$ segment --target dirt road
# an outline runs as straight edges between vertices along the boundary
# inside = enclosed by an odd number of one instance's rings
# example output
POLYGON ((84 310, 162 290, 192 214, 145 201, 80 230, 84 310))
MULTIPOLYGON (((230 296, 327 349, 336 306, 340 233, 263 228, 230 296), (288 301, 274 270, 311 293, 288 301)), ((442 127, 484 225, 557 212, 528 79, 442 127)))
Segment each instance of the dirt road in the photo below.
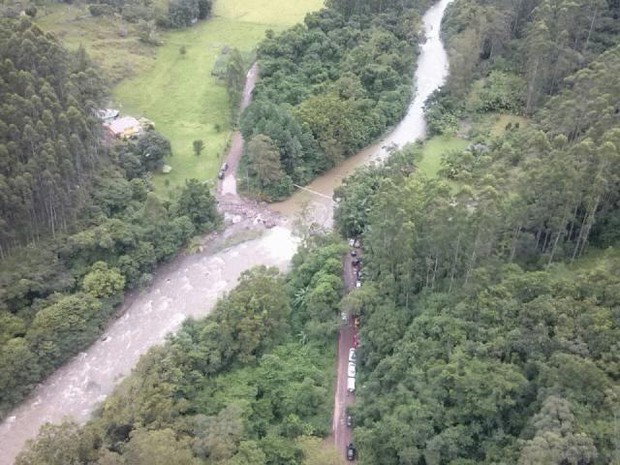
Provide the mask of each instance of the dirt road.
POLYGON ((346 449, 348 444, 352 442, 352 429, 346 425, 346 410, 348 406, 353 404, 355 398, 354 394, 347 392, 347 376, 348 354, 349 348, 353 346, 353 339, 354 331, 351 323, 349 321, 344 327, 340 329, 338 336, 338 359, 337 380, 334 405, 333 414, 333 421, 332 425, 333 437, 338 453, 342 453, 343 460, 346 456, 346 449))
MULTIPOLYGON (((355 394, 347 392, 347 373, 349 349, 354 347, 355 329, 353 323, 352 316, 348 315, 346 323, 339 329, 338 338, 337 379, 335 392, 332 425, 332 434, 334 443, 338 452, 342 454, 344 463, 346 460, 346 449, 348 444, 352 442, 352 429, 346 425, 347 407, 353 404, 355 399, 355 394)), ((344 279, 346 292, 350 292, 355 289, 356 278, 355 275, 355 270, 352 265, 352 257, 349 254, 344 260, 344 279)))
MULTIPOLYGON (((223 179, 220 184, 218 191, 223 196, 237 196, 236 181, 236 173, 241 156, 242 156, 244 143, 243 138, 239 130, 236 130, 232 136, 230 149, 224 161, 228 164, 228 168, 223 179)), ((255 62, 246 75, 246 80, 241 101, 239 115, 243 112, 250 103, 253 89, 258 78, 258 66, 255 62)))

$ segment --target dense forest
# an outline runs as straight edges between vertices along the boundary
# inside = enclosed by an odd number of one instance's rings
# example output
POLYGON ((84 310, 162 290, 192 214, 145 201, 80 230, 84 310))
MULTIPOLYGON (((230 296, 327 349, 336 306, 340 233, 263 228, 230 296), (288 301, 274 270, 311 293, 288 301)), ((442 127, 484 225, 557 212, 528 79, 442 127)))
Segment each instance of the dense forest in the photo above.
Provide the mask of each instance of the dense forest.
POLYGON ((147 284, 157 263, 169 258, 193 235, 214 229, 220 222, 209 186, 191 179, 173 200, 163 202, 151 192, 148 174, 161 166, 165 157, 171 155, 169 142, 156 132, 148 132, 137 140, 109 145, 102 137, 101 122, 94 117, 94 111, 106 96, 99 74, 84 52, 68 53, 53 36, 43 33, 27 19, 1 19, 0 27, 0 243, 0 417, 19 401, 46 375, 92 342, 102 330, 127 289, 147 284))
POLYGON ((255 88, 253 101, 241 118, 241 131, 247 143, 244 160, 250 183, 246 188, 260 196, 269 199, 281 199, 291 194, 295 184, 305 185, 318 174, 334 166, 341 160, 367 145, 402 118, 412 95, 412 80, 422 13, 429 2, 360 2, 332 1, 325 9, 308 15, 303 23, 277 36, 270 33, 258 48, 260 79, 255 88))
POLYGON ((361 170, 341 187, 335 221, 343 234, 363 236, 366 283, 355 298, 362 317, 360 361, 361 387, 357 395, 355 438, 362 464, 597 464, 619 463, 620 363, 620 259, 615 251, 620 237, 620 73, 620 5, 616 2, 541 2, 495 3, 455 0, 443 23, 452 61, 449 82, 427 104, 428 127, 433 134, 453 134, 471 126, 472 143, 466 150, 444 154, 438 178, 426 178, 414 169, 422 154, 415 145, 396 154, 386 166, 361 170), (526 127, 510 124, 502 137, 494 138, 474 128, 491 111, 531 116, 526 127))
POLYGON ((55 426, 45 426, 38 440, 17 459, 18 465, 115 464, 279 464, 336 465, 340 458, 320 440, 330 432, 334 347, 339 312, 338 307, 343 290, 341 256, 347 249, 336 238, 316 238, 306 242, 294 258, 291 272, 286 277, 277 274, 277 270, 260 267, 243 273, 237 287, 218 303, 210 316, 200 321, 188 321, 164 346, 154 348, 143 357, 134 371, 105 402, 93 419, 82 429, 70 422, 55 426))

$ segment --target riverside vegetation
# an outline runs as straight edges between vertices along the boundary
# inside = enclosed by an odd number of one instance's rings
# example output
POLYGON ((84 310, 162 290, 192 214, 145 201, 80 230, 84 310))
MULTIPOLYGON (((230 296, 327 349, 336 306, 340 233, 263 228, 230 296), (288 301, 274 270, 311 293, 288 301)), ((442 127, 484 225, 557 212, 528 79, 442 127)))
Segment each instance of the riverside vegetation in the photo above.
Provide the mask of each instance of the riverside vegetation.
POLYGON ((241 171, 246 183, 240 186, 258 196, 272 200, 286 198, 294 189, 294 184, 303 185, 371 142, 402 118, 411 99, 412 79, 422 12, 431 4, 427 1, 385 2, 360 1, 352 2, 335 0, 327 3, 327 8, 307 16, 303 23, 278 36, 270 34, 259 46, 258 55, 261 77, 255 88, 253 101, 242 116, 240 126, 247 144, 241 171))

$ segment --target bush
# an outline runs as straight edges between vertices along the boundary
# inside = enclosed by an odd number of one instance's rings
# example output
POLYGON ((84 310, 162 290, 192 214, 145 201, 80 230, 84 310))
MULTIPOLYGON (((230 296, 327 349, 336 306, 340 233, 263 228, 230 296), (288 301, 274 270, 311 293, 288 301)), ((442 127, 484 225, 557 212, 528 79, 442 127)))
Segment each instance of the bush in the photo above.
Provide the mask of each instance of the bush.
POLYGON ((38 10, 37 10, 36 6, 32 5, 29 5, 25 10, 25 14, 33 18, 35 18, 38 10))
POLYGON ((136 4, 128 4, 123 7, 122 11, 122 15, 123 19, 131 23, 137 23, 141 20, 147 21, 153 19, 153 10, 148 7, 142 5, 136 4))
POLYGON ((157 31, 157 26, 154 20, 139 20, 137 27, 138 34, 140 41, 152 45, 161 46, 163 43, 157 31))
POLYGON ((522 109, 524 104, 523 97, 523 92, 525 85, 524 80, 520 77, 509 73, 498 71, 493 71, 487 78, 483 87, 479 94, 479 103, 475 111, 484 112, 490 112, 507 111, 513 113, 517 113, 522 109))
POLYGON ((294 189, 293 182, 289 175, 284 175, 281 179, 274 183, 264 188, 264 193, 268 196, 270 201, 279 201, 287 198, 293 193, 294 189))
POLYGON ((212 8, 212 1, 210 0, 198 0, 198 19, 203 19, 207 18, 212 8))
POLYGON ((451 97, 443 88, 433 92, 425 104, 425 116, 427 123, 427 130, 429 136, 444 134, 454 134, 458 129, 458 124, 459 118, 463 110, 463 105, 453 97, 451 97))
POLYGON ((91 15, 95 17, 103 16, 112 15, 114 14, 115 10, 111 5, 105 4, 90 4, 88 7, 91 15))
POLYGON ((168 7, 168 11, 167 26, 173 28, 180 28, 190 26, 194 21, 198 19, 200 12, 198 0, 171 0, 168 7))

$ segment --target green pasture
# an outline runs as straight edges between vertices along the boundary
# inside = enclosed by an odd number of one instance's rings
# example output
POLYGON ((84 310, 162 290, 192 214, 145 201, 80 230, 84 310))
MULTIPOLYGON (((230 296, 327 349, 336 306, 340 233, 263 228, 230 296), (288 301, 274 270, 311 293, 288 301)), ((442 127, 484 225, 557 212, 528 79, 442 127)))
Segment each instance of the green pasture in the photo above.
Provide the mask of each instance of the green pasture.
POLYGON ((114 84, 129 76, 141 73, 151 67, 157 54, 157 47, 140 42, 136 35, 134 25, 115 17, 92 17, 88 11, 87 4, 47 3, 38 7, 36 22, 43 30, 54 33, 70 49, 76 49, 80 46, 84 47, 92 59, 96 62, 110 82, 114 84))
POLYGON ((319 10, 324 5, 324 0, 216 0, 214 6, 214 16, 242 22, 260 24, 269 26, 264 30, 271 28, 275 30, 290 26, 302 21, 305 16, 308 12, 319 10))
POLYGON ((242 50, 251 49, 264 35, 264 25, 248 24, 222 18, 214 18, 192 28, 166 34, 165 45, 159 48, 156 61, 150 69, 120 83, 114 90, 114 98, 123 114, 147 117, 153 121, 157 130, 172 142, 173 157, 165 162, 173 168, 169 174, 158 174, 154 176, 155 189, 161 193, 182 185, 186 178, 208 179, 215 176, 230 135, 230 113, 226 88, 211 73, 214 62, 224 46, 236 47, 242 50), (199 157, 194 154, 192 142, 201 139, 206 146, 199 157), (185 47, 185 54, 180 53, 181 47, 185 47))
POLYGON ((422 153, 423 155, 421 160, 418 164, 418 169, 428 177, 435 177, 440 169, 442 155, 453 150, 462 150, 470 144, 470 141, 454 136, 449 136, 442 135, 438 136, 435 136, 424 143, 422 153))
POLYGON ((490 112, 491 113, 483 113, 473 114, 473 117, 467 120, 467 126, 469 126, 467 133, 471 138, 483 137, 484 138, 495 138, 503 136, 509 124, 513 126, 518 124, 520 128, 526 127, 529 123, 528 119, 514 114, 490 112))

